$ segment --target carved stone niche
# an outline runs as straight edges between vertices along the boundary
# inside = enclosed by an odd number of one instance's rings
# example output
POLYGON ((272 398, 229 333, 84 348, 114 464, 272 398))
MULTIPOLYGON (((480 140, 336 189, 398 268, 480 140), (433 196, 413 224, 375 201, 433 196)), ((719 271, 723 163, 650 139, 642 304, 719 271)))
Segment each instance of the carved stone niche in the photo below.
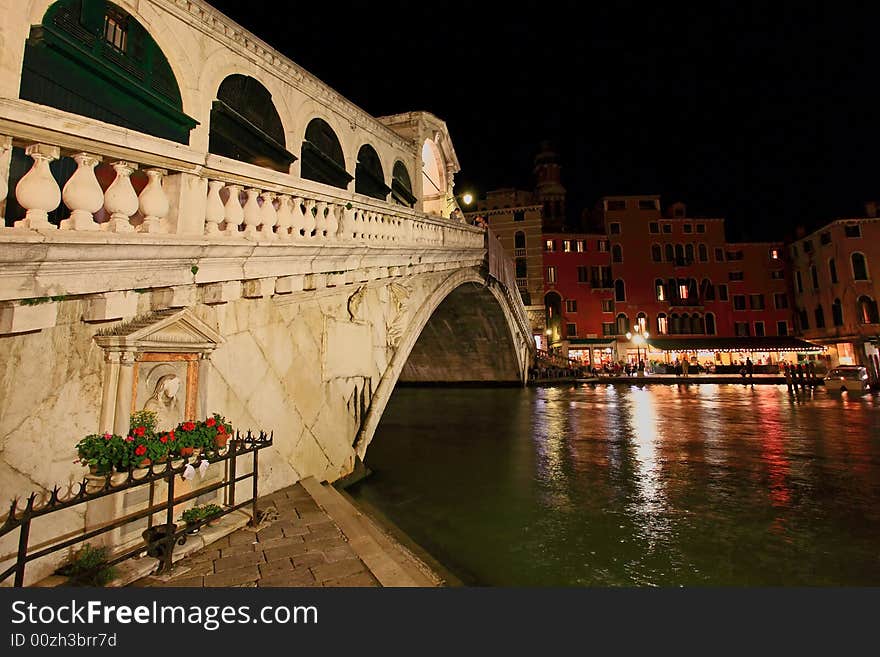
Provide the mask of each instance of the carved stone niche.
POLYGON ((224 341, 221 335, 187 309, 169 309, 144 315, 101 332, 93 338, 105 353, 105 373, 99 430, 124 435, 128 433, 131 413, 145 408, 157 411, 159 418, 158 430, 168 430, 185 420, 193 420, 205 413, 206 369, 201 366, 216 347, 224 341))

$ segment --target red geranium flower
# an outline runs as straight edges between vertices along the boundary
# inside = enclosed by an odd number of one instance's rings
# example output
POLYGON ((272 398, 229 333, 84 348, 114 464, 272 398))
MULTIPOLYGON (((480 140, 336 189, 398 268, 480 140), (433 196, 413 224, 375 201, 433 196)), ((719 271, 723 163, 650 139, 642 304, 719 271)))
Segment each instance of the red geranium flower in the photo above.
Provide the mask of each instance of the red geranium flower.
POLYGON ((167 443, 168 439, 168 436, 167 435, 161 437, 160 440, 163 444, 167 443))
POLYGON ((128 435, 125 439, 126 442, 131 442, 135 439, 130 435, 128 435))
POLYGON ((186 431, 190 431, 194 430, 195 426, 193 422, 185 422, 183 425, 183 429, 186 431))
POLYGON ((135 450, 135 454, 138 456, 143 456, 146 452, 147 450, 146 446, 142 444, 138 446, 135 450))
POLYGON ((113 436, 109 433, 105 433, 104 432, 103 437, 106 440, 110 440, 112 437, 113 436))
POLYGON ((142 437, 145 433, 145 427, 141 426, 138 426, 134 431, 134 432, 138 437, 142 437))
POLYGON ((226 433, 226 429, 225 425, 221 424, 218 427, 217 431, 222 434, 224 434, 226 433))
POLYGON ((174 441, 175 439, 175 434, 173 430, 170 432, 169 432, 168 436, 171 441, 174 441))
POLYGON ((212 427, 215 426, 216 422, 217 421, 213 418, 209 418, 206 420, 206 424, 208 427, 212 427))

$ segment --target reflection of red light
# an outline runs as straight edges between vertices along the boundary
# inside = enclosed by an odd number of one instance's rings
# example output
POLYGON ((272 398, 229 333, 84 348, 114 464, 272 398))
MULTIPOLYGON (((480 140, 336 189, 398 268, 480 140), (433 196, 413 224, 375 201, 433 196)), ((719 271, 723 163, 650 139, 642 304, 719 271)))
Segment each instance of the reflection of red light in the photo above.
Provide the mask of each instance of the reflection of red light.
POLYGON ((790 470, 790 463, 785 454, 785 433, 783 432, 778 408, 770 405, 761 406, 763 431, 762 450, 762 458, 767 465, 770 488, 770 500, 774 507, 787 507, 791 502, 791 493, 788 483, 788 477, 790 470))

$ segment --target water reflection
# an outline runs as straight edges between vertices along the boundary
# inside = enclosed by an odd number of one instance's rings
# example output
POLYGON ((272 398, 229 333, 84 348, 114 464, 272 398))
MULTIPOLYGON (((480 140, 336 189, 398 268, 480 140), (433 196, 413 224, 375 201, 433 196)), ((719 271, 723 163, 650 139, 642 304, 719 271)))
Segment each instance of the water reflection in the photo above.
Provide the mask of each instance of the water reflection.
POLYGON ((426 548, 470 582, 497 585, 777 585, 880 584, 880 408, 875 397, 844 399, 819 391, 789 393, 785 387, 738 385, 590 385, 520 390, 397 390, 367 455, 367 463, 377 474, 352 493, 377 507, 426 548))

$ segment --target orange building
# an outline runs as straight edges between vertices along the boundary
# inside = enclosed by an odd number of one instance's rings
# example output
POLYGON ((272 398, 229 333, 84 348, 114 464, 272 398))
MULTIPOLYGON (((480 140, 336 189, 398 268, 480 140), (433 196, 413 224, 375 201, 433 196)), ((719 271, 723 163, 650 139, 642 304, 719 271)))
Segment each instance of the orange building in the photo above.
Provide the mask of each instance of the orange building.
POLYGON ((838 219, 792 243, 789 247, 793 273, 792 279, 796 329, 806 339, 828 345, 828 365, 847 364, 865 365, 873 382, 880 380, 880 358, 877 353, 880 342, 880 319, 878 313, 880 258, 880 222, 877 203, 868 203, 866 207, 866 217, 838 219))

